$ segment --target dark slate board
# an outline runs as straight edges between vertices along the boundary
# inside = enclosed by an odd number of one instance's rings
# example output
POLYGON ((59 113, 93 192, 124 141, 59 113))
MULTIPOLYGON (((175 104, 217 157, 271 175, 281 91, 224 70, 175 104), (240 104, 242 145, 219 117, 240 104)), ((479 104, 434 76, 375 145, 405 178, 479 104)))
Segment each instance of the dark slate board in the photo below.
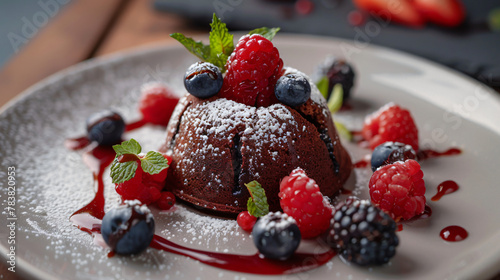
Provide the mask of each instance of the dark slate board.
POLYGON ((466 7, 468 15, 466 21, 458 28, 450 29, 429 25, 421 29, 414 29, 394 24, 386 24, 380 20, 371 20, 372 23, 356 27, 349 24, 347 18, 348 13, 356 9, 350 0, 313 0, 315 8, 309 15, 299 15, 294 8, 294 1, 232 0, 215 0, 211 1, 185 0, 155 0, 154 5, 156 9, 180 14, 190 19, 202 28, 206 28, 214 12, 233 30, 248 30, 264 26, 274 27, 279 26, 282 31, 289 32, 325 35, 355 40, 359 40, 408 52, 448 66, 475 78, 495 88, 500 88, 500 32, 494 32, 489 30, 486 20, 490 11, 495 8, 500 8, 500 0, 462 0, 466 7))

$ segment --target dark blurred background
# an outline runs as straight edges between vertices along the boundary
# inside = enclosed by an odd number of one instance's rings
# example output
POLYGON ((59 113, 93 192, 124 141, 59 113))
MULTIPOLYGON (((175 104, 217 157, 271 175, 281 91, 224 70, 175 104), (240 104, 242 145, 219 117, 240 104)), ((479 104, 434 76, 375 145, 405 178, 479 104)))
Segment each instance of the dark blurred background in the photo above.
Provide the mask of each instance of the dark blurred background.
MULTIPOLYGON (((390 47, 420 56, 460 71, 496 89, 500 89, 500 0, 256 0, 14 0, 0 1, 0 106, 31 85, 54 73, 84 60, 149 43, 175 44, 174 40, 167 35, 174 32, 181 32, 189 36, 205 34, 214 11, 233 30, 248 30, 263 26, 280 27, 285 32, 314 34, 349 39, 361 44, 367 43, 390 47), (451 13, 451 17, 461 14, 453 10, 453 4, 459 3, 466 9, 459 23, 451 27, 429 19, 418 27, 396 22, 397 15, 390 20, 386 18, 375 18, 363 5, 382 5, 379 3, 414 3, 419 1, 438 3, 433 7, 451 13)), ((407 7, 399 15, 404 19, 409 18, 407 7)), ((388 10, 386 6, 378 9, 388 10)))

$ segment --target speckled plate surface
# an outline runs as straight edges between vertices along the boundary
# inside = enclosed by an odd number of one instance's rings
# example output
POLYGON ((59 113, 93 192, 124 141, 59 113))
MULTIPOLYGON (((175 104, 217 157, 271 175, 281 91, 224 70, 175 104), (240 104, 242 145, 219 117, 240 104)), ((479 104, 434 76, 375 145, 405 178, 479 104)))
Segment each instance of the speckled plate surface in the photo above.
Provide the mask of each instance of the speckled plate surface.
MULTIPOLYGON (((0 219, 0 250, 4 259, 9 250, 8 238, 10 233, 7 227, 8 169, 15 166, 16 204, 16 270, 30 278, 55 279, 333 279, 472 279, 486 278, 497 273, 500 260, 500 217, 498 178, 500 131, 500 102, 498 94, 471 79, 429 62, 399 52, 352 42, 316 37, 279 34, 274 41, 286 65, 296 68, 308 74, 328 55, 346 57, 355 67, 358 74, 352 102, 353 110, 340 113, 336 117, 352 129, 360 129, 364 115, 391 101, 410 109, 420 129, 420 146, 442 151, 453 146, 463 149, 462 155, 432 159, 422 162, 427 188, 427 197, 434 214, 428 219, 406 224, 399 234, 401 242, 396 256, 389 265, 377 268, 361 268, 344 264, 337 256, 325 266, 302 274, 273 277, 236 273, 207 266, 183 257, 150 249, 136 257, 107 257, 107 252, 94 242, 90 236, 70 225, 69 216, 93 198, 92 175, 85 166, 78 152, 66 150, 63 143, 66 138, 83 135, 85 118, 94 111, 111 107, 123 114, 128 123, 138 119, 137 104, 140 86, 146 81, 165 81, 181 95, 183 91, 181 78, 187 66, 196 60, 181 47, 151 47, 83 63, 55 75, 37 84, 3 109, 0 115, 0 176, 2 212, 0 219), (439 237, 440 230, 449 225, 460 225, 470 233, 463 242, 447 243, 439 237), (435 202, 430 201, 439 183, 449 179, 457 181, 461 189, 435 202)), ((251 238, 232 221, 207 216, 179 204, 174 211, 155 213, 158 234, 185 246, 215 251, 248 254, 256 253, 251 238)), ((146 150, 159 148, 165 136, 163 128, 149 126, 125 135, 139 140, 146 150)), ((346 187, 361 197, 367 197, 367 182, 372 172, 367 168, 356 170, 346 187)), ((106 210, 119 203, 109 178, 106 178, 106 210)), ((345 143, 355 162, 370 152, 351 143, 345 143)), ((304 242, 299 250, 314 250, 318 245, 313 242, 304 242)))

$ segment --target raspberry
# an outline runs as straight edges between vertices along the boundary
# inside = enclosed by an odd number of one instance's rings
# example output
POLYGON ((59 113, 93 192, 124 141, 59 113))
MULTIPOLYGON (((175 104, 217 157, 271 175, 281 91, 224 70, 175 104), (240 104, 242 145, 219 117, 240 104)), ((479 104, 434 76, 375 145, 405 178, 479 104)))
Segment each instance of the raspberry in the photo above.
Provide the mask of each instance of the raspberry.
POLYGON ((170 192, 166 191, 165 192, 161 192, 161 195, 157 202, 158 207, 162 210, 167 210, 171 209, 174 205, 176 200, 174 194, 170 192))
POLYGON ((257 220, 257 218, 249 213, 248 211, 242 211, 244 212, 240 212, 237 217, 237 222, 240 227, 244 230, 249 232, 252 231, 253 227, 255 224, 257 220))
MULTIPOLYGON (((168 170, 168 168, 165 169, 160 172, 160 173, 152 175, 148 174, 144 174, 147 175, 149 177, 150 181, 158 182, 163 184, 165 181, 167 176, 168 170)), ((166 158, 168 162, 169 166, 172 162, 172 157, 168 156, 165 154, 163 154, 164 158, 166 158)))
POLYGON ((373 149, 382 143, 390 141, 404 143, 412 146, 415 151, 418 151, 419 146, 418 141, 418 130, 412 117, 409 111, 398 106, 398 105, 390 103, 386 105, 374 113, 365 118, 364 126, 362 130, 362 135, 369 143, 371 149, 373 149))
POLYGON ((336 206, 335 213, 331 221, 331 226, 327 236, 327 241, 330 246, 336 249, 343 260, 360 265, 381 265, 387 263, 395 254, 396 248, 399 244, 399 240, 396 234, 396 224, 394 220, 380 209, 374 206, 367 200, 348 199, 347 201, 336 206))
POLYGON ((424 195, 426 190, 422 172, 418 163, 414 160, 407 160, 404 162, 398 162, 383 166, 374 172, 369 182, 369 191, 372 202, 390 215, 396 221, 403 219, 407 220, 424 212, 426 199, 424 195))
MULTIPOLYGON (((144 172, 139 165, 133 178, 120 184, 116 184, 115 189, 117 193, 121 196, 123 201, 128 200, 132 200, 137 199, 143 203, 148 205, 157 201, 161 196, 161 192, 164 187, 168 171, 168 168, 161 171, 160 173, 152 175, 144 172)), ((163 155, 171 164, 172 159, 164 154, 163 155)))
POLYGON ((226 64, 227 71, 223 82, 223 86, 219 94, 220 98, 225 98, 251 106, 269 106, 278 102, 274 93, 275 83, 282 74, 283 62, 279 56, 279 52, 270 41, 260 35, 255 34, 250 36, 246 35, 241 38, 226 64))
POLYGON ((327 198, 322 195, 316 182, 308 177, 302 169, 297 168, 288 176, 281 181, 279 194, 281 207, 285 213, 295 219, 300 230, 303 238, 312 238, 317 236, 324 232, 328 229, 333 209, 327 198))
POLYGON ((168 123, 176 105, 177 105, 179 98, 169 90, 163 85, 158 83, 153 83, 144 85, 142 89, 141 88, 142 94, 139 104, 139 109, 143 116, 143 121, 154 124, 166 126, 168 123))

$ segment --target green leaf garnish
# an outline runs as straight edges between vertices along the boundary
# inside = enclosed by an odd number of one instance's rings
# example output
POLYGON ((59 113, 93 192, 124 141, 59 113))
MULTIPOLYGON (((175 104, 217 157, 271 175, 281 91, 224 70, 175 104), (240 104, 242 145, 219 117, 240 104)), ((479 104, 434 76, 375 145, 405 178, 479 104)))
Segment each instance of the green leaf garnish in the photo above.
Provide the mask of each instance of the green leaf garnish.
POLYGON ((255 217, 261 217, 269 213, 269 207, 264 189, 262 187, 257 181, 253 181, 245 185, 251 196, 248 200, 247 205, 247 209, 250 214, 255 217))
POLYGON ((332 90, 332 94, 331 94, 329 99, 328 100, 328 107, 331 113, 335 113, 336 112, 341 108, 343 101, 343 90, 342 86, 339 82, 338 84, 335 84, 332 90))
POLYGON ((328 96, 329 94, 328 90, 329 86, 329 82, 328 77, 324 76, 316 83, 317 88, 325 99, 328 100, 328 96))
POLYGON ((225 23, 221 22, 214 13, 212 23, 210 24, 211 30, 209 37, 209 45, 205 45, 200 41, 195 41, 194 39, 187 37, 180 33, 171 34, 170 36, 178 41, 188 49, 193 54, 204 61, 211 63, 219 67, 223 74, 225 71, 225 65, 228 58, 234 49, 233 35, 229 33, 225 23))
POLYGON ((349 141, 352 141, 353 137, 352 133, 341 123, 337 121, 334 121, 334 126, 335 124, 336 129, 342 137, 343 137, 349 141))
POLYGON ((221 22, 219 18, 218 19, 214 12, 213 19, 211 25, 211 31, 209 36, 210 46, 210 62, 212 63, 221 69, 224 68, 226 62, 228 58, 231 54, 234 49, 233 36, 228 30, 225 23, 221 22))
POLYGON ((122 142, 122 144, 112 146, 116 153, 115 159, 113 161, 110 174, 113 183, 117 184, 122 183, 131 179, 135 176, 135 173, 140 163, 140 166, 144 172, 152 175, 157 174, 168 167, 168 161, 161 153, 153 151, 148 152, 144 157, 138 157, 142 149, 139 143, 134 138, 129 140, 122 142), (126 155, 133 155, 131 156, 124 156, 126 155))
POLYGON ((134 139, 130 139, 130 140, 122 142, 121 144, 115 145, 114 144, 113 148, 117 155, 118 156, 126 154, 134 154, 136 155, 140 153, 142 148, 141 147, 139 143, 134 139))
POLYGON ((163 156, 161 153, 154 151, 149 151, 144 158, 141 159, 141 166, 144 172, 151 174, 151 175, 160 173, 162 170, 168 167, 168 162, 163 156))
POLYGON ((280 29, 279 27, 275 28, 262 27, 250 31, 249 33, 250 35, 257 34, 261 35, 265 38, 271 41, 273 41, 272 40, 280 29))
POLYGON ((496 8, 492 10, 491 10, 488 16, 488 20, 491 30, 496 31, 500 31, 500 8, 496 8))
MULTIPOLYGON (((223 74, 226 70, 225 65, 234 48, 233 35, 229 33, 225 23, 222 22, 214 12, 209 38, 209 46, 200 41, 196 41, 180 33, 174 33, 169 35, 178 41, 190 52, 202 60, 213 64, 218 67, 223 74)), ((271 41, 280 28, 271 28, 264 27, 252 30, 249 34, 259 34, 271 41)))
POLYGON ((210 47, 211 46, 203 44, 200 40, 198 42, 191 38, 187 37, 186 36, 180 33, 172 33, 174 34, 170 34, 170 36, 178 41, 183 45, 185 46, 187 50, 199 58, 207 62, 210 58, 211 53, 210 51, 210 47))
POLYGON ((138 163, 135 161, 119 162, 117 158, 115 158, 111 167, 111 171, 110 175, 112 178, 112 182, 116 184, 122 183, 131 179, 135 176, 135 173, 138 167, 138 163))

